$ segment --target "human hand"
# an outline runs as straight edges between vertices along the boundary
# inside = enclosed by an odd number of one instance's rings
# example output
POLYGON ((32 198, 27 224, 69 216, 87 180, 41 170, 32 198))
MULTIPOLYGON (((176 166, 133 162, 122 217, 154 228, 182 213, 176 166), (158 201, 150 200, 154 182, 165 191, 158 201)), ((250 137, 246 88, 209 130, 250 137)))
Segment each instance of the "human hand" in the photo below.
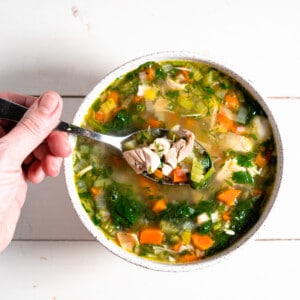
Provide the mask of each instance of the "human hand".
POLYGON ((11 122, 0 120, 0 252, 5 249, 12 239, 19 216, 26 197, 28 181, 35 183, 39 183, 47 176, 58 176, 63 158, 69 155, 71 151, 67 138, 67 134, 62 132, 52 131, 57 125, 61 115, 63 104, 61 97, 54 92, 47 92, 37 99, 34 97, 8 93, 0 93, 0 97, 6 98, 29 108, 20 122, 13 127, 11 122))

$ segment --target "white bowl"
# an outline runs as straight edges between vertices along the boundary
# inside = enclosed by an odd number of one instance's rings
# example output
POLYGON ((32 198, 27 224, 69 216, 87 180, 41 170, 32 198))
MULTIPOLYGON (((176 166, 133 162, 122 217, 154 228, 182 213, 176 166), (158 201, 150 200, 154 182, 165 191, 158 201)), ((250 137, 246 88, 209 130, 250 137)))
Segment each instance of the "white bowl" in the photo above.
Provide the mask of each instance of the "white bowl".
MULTIPOLYGON (((119 67, 106 76, 85 98, 79 108, 72 123, 79 126, 82 122, 86 113, 99 94, 107 88, 116 78, 133 70, 142 64, 148 61, 185 60, 200 62, 207 64, 235 79, 258 102, 266 114, 273 131, 277 153, 277 165, 276 176, 273 191, 265 205, 259 219, 253 227, 249 230, 237 241, 226 249, 210 257, 192 263, 178 264, 169 264, 152 261, 132 254, 124 250, 106 237, 99 228, 95 226, 81 204, 76 188, 74 180, 73 162, 72 157, 68 157, 65 161, 64 165, 66 184, 73 205, 80 219, 84 225, 101 244, 113 253, 127 261, 146 268, 162 271, 188 271, 200 269, 218 261, 226 257, 242 245, 254 235, 264 222, 270 211, 276 198, 279 189, 282 176, 283 162, 283 150, 280 135, 274 118, 263 97, 251 83, 251 82, 236 72, 224 65, 213 60, 194 53, 182 52, 164 52, 160 53, 156 53, 141 57, 131 61, 119 67)), ((75 145, 76 141, 76 137, 70 135, 69 139, 72 149, 75 145)))

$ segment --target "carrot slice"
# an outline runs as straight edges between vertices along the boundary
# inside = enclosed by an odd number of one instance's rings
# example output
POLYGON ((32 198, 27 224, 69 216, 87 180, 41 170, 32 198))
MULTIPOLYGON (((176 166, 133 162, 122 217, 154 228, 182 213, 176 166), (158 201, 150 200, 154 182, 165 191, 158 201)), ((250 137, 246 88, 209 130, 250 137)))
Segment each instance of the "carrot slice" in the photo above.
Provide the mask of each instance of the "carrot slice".
POLYGON ((190 75, 189 71, 185 70, 181 70, 181 74, 182 74, 184 78, 184 82, 186 83, 190 81, 190 77, 189 73, 190 75))
POLYGON ((153 212, 158 213, 166 209, 167 208, 167 204, 165 199, 161 199, 157 201, 153 204, 152 208, 153 212))
POLYGON ((237 132, 237 127, 234 121, 223 114, 222 113, 218 113, 217 115, 217 119, 220 124, 221 122, 222 127, 227 131, 237 132))
POLYGON ((174 251, 178 252, 183 244, 183 241, 181 240, 176 243, 177 244, 172 245, 171 249, 174 251))
POLYGON ((227 221, 231 219, 230 212, 229 211, 225 211, 224 213, 223 211, 222 218, 224 221, 227 221))
POLYGON ((225 97, 225 103, 226 105, 230 110, 235 111, 240 108, 240 103, 236 95, 231 93, 227 93, 225 97))
POLYGON ((188 180, 186 172, 181 168, 183 167, 178 167, 174 169, 173 174, 173 181, 174 183, 187 182, 188 180))
POLYGON ((117 105, 119 102, 119 93, 116 91, 112 90, 108 92, 107 99, 112 99, 117 105))
POLYGON ((146 68, 145 70, 146 78, 148 81, 152 81, 155 77, 155 70, 152 68, 146 68))
POLYGON ((162 127, 162 122, 158 120, 153 118, 149 118, 147 121, 148 126, 150 126, 152 128, 157 128, 162 127))
POLYGON ((260 168, 264 168, 268 163, 268 161, 266 157, 264 156, 263 155, 261 152, 259 152, 256 157, 255 162, 260 168))
POLYGON ((183 263, 186 262, 192 262, 198 259, 197 255, 196 254, 192 252, 193 253, 189 253, 179 256, 178 261, 183 263))
POLYGON ((156 169, 153 174, 157 177, 157 178, 162 179, 164 176, 161 170, 160 169, 156 169))
POLYGON ((105 122, 106 118, 106 116, 104 112, 100 111, 96 112, 95 113, 95 118, 98 122, 103 123, 105 122))
POLYGON ((197 248, 201 250, 206 250, 210 248, 214 243, 214 240, 208 235, 201 235, 197 233, 193 233, 192 236, 192 244, 197 248))
POLYGON ((95 196, 101 194, 102 193, 102 189, 99 187, 92 187, 90 190, 91 194, 95 196))
POLYGON ((226 204, 230 206, 234 205, 235 202, 237 198, 241 193, 243 191, 236 189, 228 189, 218 194, 217 197, 218 200, 225 203, 226 204))
POLYGON ((141 244, 154 244, 158 245, 162 244, 163 239, 164 235, 161 229, 157 228, 145 228, 140 231, 139 240, 141 244))

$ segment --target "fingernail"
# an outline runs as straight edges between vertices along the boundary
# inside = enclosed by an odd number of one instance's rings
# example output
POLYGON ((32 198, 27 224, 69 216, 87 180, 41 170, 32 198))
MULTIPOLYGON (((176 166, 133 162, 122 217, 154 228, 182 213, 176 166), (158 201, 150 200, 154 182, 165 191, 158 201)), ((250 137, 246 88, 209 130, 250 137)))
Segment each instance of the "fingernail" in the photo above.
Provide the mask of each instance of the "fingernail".
POLYGON ((39 101, 38 106, 40 110, 41 111, 46 114, 50 114, 53 112, 54 112, 58 105, 58 97, 53 96, 53 95, 45 93, 42 97, 41 97, 39 101))

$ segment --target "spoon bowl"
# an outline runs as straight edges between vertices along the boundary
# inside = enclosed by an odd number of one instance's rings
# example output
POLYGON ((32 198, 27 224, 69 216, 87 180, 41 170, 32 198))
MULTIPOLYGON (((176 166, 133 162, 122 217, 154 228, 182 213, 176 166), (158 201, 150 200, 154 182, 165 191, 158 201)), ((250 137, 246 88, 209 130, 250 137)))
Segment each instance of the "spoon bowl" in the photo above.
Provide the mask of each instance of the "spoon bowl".
MULTIPOLYGON (((145 132, 153 138, 159 138, 165 136, 167 136, 170 131, 164 128, 158 128, 141 130, 133 132, 125 136, 115 136, 107 135, 87 129, 62 121, 56 126, 55 130, 63 131, 71 134, 81 136, 94 140, 98 142, 104 143, 113 147, 124 154, 124 146, 126 142, 136 138, 135 137, 139 134, 145 132)), ((20 121, 23 116, 28 108, 10 101, 6 99, 0 98, 0 119, 4 119, 16 122, 20 121)), ((160 184, 175 185, 185 185, 190 183, 187 181, 185 182, 175 183, 166 177, 158 179, 145 171, 140 174, 153 181, 159 182, 160 184)), ((210 158, 205 149, 199 142, 195 141, 194 145, 194 149, 198 153, 202 155, 205 153, 210 160, 210 158)), ((130 166, 132 167, 124 155, 123 156, 130 166)))

